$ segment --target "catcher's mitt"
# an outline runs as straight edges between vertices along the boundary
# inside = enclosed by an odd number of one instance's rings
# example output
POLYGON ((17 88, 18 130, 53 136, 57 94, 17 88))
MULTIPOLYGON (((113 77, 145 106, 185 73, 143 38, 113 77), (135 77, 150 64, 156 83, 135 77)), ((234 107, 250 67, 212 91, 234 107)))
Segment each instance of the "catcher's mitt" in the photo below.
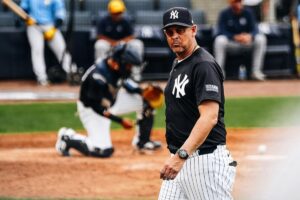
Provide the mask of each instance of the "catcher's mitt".
POLYGON ((159 86, 149 85, 144 89, 143 88, 142 94, 143 98, 149 103, 152 108, 157 108, 162 106, 164 102, 164 98, 163 91, 159 86))

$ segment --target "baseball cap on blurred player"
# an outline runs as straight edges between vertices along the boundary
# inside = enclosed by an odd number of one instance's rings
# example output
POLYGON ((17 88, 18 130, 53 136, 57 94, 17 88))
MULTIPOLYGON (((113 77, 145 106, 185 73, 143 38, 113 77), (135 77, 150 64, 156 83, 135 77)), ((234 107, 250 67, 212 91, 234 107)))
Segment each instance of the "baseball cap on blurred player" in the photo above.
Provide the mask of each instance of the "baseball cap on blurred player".
POLYGON ((168 9, 163 15, 163 28, 166 28, 170 26, 177 25, 182 26, 189 27, 193 26, 194 22, 193 21, 192 16, 188 9, 183 7, 175 7, 168 9))
POLYGON ((114 14, 123 13, 126 9, 126 7, 123 1, 121 0, 111 0, 108 5, 108 9, 109 13, 114 14))

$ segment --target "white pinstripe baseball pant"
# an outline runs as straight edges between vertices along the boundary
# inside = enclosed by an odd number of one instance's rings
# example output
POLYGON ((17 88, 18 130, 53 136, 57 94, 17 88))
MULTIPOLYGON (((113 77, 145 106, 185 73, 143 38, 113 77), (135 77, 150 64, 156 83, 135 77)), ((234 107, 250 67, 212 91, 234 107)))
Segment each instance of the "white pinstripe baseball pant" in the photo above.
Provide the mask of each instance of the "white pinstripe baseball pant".
POLYGON ((233 185, 236 172, 236 167, 228 164, 234 162, 230 154, 225 145, 219 145, 216 150, 212 153, 208 154, 200 155, 196 152, 191 155, 186 161, 183 167, 180 171, 177 176, 174 180, 163 180, 161 188, 159 195, 159 200, 228 200, 233 199, 231 193, 233 185))

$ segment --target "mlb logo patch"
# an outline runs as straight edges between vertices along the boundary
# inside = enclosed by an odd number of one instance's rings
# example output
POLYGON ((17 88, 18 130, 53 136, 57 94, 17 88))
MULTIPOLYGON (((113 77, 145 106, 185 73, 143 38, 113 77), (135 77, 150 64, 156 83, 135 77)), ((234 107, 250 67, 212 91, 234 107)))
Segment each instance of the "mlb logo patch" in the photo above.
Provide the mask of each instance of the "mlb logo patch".
POLYGON ((205 87, 206 91, 209 92, 214 92, 218 93, 219 91, 219 90, 218 86, 210 84, 206 84, 205 87))

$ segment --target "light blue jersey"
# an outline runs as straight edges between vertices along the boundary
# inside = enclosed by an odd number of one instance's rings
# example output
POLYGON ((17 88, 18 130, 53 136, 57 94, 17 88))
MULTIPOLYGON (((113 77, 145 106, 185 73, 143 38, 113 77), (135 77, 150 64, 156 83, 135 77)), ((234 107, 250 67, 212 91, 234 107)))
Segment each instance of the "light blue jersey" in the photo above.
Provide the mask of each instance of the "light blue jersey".
POLYGON ((64 19, 66 14, 64 2, 63 0, 22 0, 20 6, 25 10, 29 13, 28 14, 36 20, 38 24, 41 24, 54 25, 56 19, 58 18, 63 20, 64 19))

